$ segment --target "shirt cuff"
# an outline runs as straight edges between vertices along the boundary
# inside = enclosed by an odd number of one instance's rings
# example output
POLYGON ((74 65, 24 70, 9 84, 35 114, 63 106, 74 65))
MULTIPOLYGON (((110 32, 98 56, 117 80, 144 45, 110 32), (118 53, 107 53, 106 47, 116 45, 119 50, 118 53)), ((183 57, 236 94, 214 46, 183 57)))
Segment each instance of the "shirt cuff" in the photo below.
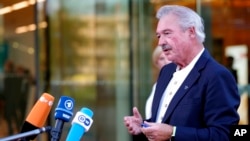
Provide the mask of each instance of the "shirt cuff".
POLYGON ((172 137, 174 137, 176 133, 176 126, 173 126, 173 130, 172 137))

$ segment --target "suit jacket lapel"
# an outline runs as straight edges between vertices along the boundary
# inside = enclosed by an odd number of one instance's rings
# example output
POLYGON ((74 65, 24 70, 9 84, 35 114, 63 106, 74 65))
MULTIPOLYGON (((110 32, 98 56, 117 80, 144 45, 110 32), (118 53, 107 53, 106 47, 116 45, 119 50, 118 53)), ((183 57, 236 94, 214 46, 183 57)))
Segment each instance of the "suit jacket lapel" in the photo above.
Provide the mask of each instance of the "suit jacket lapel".
POLYGON ((155 122, 156 120, 156 118, 157 114, 160 101, 163 94, 165 90, 167 85, 171 79, 173 74, 176 70, 176 67, 178 67, 174 64, 172 63, 168 65, 163 68, 160 72, 159 77, 156 84, 155 96, 154 97, 151 111, 153 116, 151 119, 152 122, 155 122))
POLYGON ((178 90, 170 103, 168 108, 162 121, 163 122, 167 122, 170 117, 171 113, 173 112, 175 108, 183 97, 188 93, 188 91, 199 77, 200 77, 200 72, 199 72, 205 65, 208 59, 206 58, 209 56, 207 51, 205 51, 201 56, 194 67, 189 74, 186 79, 183 83, 178 90))
POLYGON ((170 103, 168 108, 162 121, 167 121, 167 120, 170 116, 173 111, 180 101, 187 93, 190 87, 192 87, 193 83, 199 78, 200 74, 198 71, 194 71, 192 70, 193 72, 188 75, 187 78, 180 87, 174 96, 170 103))

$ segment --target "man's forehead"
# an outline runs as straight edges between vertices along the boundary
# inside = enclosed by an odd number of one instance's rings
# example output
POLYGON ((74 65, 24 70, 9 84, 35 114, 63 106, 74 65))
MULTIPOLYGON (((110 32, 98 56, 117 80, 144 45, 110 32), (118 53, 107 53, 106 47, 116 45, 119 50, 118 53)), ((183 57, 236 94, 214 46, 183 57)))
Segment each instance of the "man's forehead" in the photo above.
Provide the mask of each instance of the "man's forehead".
POLYGON ((173 28, 179 28, 179 26, 177 18, 174 16, 166 16, 162 17, 161 19, 159 19, 156 30, 156 33, 164 32, 168 31, 172 31, 173 28))

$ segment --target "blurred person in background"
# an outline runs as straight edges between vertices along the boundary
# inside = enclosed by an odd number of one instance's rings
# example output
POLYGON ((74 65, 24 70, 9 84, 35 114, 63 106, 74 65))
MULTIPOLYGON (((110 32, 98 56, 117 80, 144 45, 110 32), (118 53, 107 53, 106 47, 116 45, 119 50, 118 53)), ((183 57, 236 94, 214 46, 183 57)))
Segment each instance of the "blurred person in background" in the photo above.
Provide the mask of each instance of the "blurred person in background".
POLYGON ((237 70, 233 68, 234 61, 234 57, 230 56, 227 56, 226 59, 226 66, 233 75, 235 77, 237 84, 238 82, 237 70))
MULTIPOLYGON (((152 56, 152 60, 155 67, 160 71, 162 67, 170 63, 171 63, 167 58, 162 50, 163 49, 159 46, 157 46, 154 50, 152 56)), ((146 102, 145 111, 145 118, 148 119, 151 117, 151 109, 154 93, 155 91, 156 81, 153 85, 152 90, 146 102)))
POLYGON ((31 76, 25 71, 29 71, 28 69, 20 65, 15 64, 15 63, 10 60, 5 61, 4 69, 3 80, 1 80, 3 84, 1 92, 1 112, 2 116, 4 120, 7 124, 8 135, 11 135, 17 132, 21 126, 23 124, 26 112, 28 96, 31 83, 29 77, 31 76))

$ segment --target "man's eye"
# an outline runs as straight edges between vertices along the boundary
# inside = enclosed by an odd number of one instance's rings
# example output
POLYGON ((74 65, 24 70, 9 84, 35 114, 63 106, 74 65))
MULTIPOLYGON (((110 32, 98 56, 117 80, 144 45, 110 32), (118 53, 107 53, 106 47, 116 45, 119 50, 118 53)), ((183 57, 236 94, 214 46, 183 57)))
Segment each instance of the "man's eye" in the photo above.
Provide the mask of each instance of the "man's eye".
POLYGON ((171 33, 169 32, 164 32, 164 35, 169 35, 171 33))

